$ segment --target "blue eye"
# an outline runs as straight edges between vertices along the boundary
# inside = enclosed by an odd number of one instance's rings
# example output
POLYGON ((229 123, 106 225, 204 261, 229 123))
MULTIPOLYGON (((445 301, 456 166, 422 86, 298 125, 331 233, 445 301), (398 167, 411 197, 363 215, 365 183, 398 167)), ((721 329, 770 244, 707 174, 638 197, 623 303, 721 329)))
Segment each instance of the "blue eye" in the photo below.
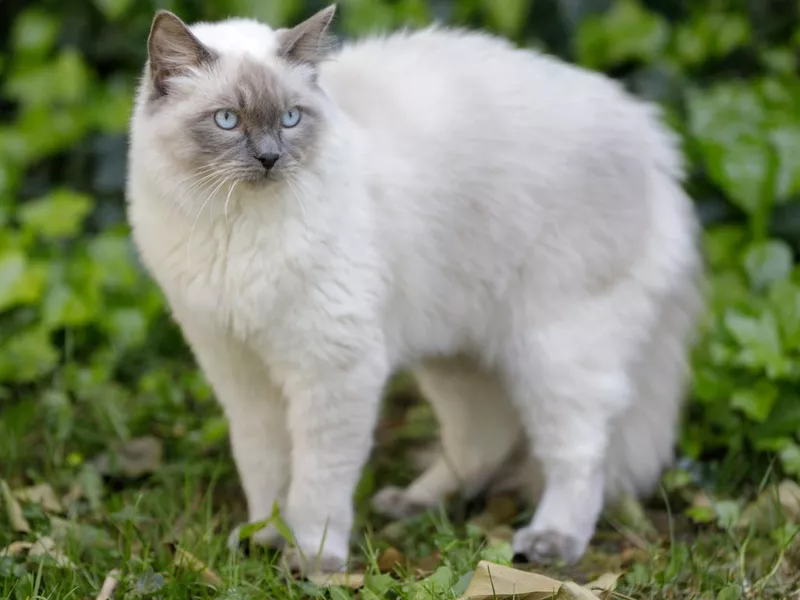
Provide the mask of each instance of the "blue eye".
POLYGON ((214 115, 215 124, 225 130, 230 130, 236 127, 239 122, 239 117, 237 113, 229 109, 219 109, 214 115))
POLYGON ((301 110, 297 107, 293 107, 285 112, 281 117, 280 121, 282 126, 285 128, 293 128, 300 122, 301 118, 301 110))

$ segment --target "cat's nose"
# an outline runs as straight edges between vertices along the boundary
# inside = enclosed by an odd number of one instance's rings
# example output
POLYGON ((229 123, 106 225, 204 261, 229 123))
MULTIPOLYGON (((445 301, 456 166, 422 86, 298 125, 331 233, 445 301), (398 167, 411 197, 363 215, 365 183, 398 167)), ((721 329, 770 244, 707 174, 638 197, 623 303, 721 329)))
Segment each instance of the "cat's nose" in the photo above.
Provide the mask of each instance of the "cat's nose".
POLYGON ((276 163, 280 157, 280 155, 276 153, 267 153, 263 154, 256 155, 257 160, 259 161, 266 170, 270 170, 276 163))

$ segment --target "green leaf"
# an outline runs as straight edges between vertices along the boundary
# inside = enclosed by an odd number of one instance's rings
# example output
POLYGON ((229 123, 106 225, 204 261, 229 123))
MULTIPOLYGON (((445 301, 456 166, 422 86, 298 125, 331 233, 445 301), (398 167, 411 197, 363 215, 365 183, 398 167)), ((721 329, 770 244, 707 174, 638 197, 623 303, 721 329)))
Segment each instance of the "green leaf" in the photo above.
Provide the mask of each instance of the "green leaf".
POLYGON ((734 525, 740 517, 741 511, 739 504, 735 501, 731 500, 725 500, 714 503, 714 510, 717 517, 717 524, 723 529, 729 529, 734 526, 734 525))
POLYGON ((520 33, 526 22, 527 17, 531 4, 530 0, 485 0, 484 5, 486 9, 491 23, 498 32, 510 38, 516 38, 520 33))
POLYGON ((40 262, 30 262, 21 251, 11 250, 0 254, 0 312, 18 304, 29 304, 34 303, 41 297, 46 277, 46 269, 40 262))
POLYGON ((602 15, 588 18, 581 25, 576 38, 576 53, 581 64, 593 68, 609 68, 628 61, 636 61, 650 63, 663 53, 669 38, 669 28, 666 21, 660 16, 647 10, 636 0, 619 0, 613 4, 612 8, 602 15))
POLYGON ((20 13, 14 21, 12 36, 14 49, 19 53, 25 53, 40 56, 47 54, 54 46, 60 27, 58 18, 39 9, 33 8, 20 13))
POLYGON ((0 382, 29 382, 46 375, 55 367, 59 359, 59 354, 52 342, 48 331, 40 327, 25 330, 7 337, 0 346, 0 382))
POLYGON ((753 86, 736 83, 716 84, 708 90, 690 90, 687 94, 687 105, 690 129, 712 180, 722 188, 734 203, 751 215, 758 213, 769 207, 773 199, 771 185, 775 158, 773 148, 768 138, 766 124, 767 116, 763 98, 753 86))
POLYGON ((757 291, 768 287, 772 283, 786 279, 790 275, 793 265, 793 257, 791 248, 785 242, 778 240, 770 240, 770 241, 752 244, 745 253, 744 260, 744 265, 751 284, 757 291))
POLYGON ((777 318, 784 344, 789 349, 800 349, 800 286, 788 280, 776 282, 771 288, 769 295, 771 306, 777 318))
POLYGON ((697 66, 709 60, 722 58, 748 42, 751 36, 750 25, 747 19, 743 15, 703 11, 696 14, 678 27, 675 35, 674 52, 679 61, 686 66, 697 66))
POLYGON ((777 387, 768 381, 763 380, 758 382, 752 388, 742 388, 735 391, 731 399, 731 406, 741 411, 750 419, 758 423, 762 423, 766 421, 777 401, 779 394, 777 387))
POLYGON ((53 61, 45 63, 33 68, 27 68, 11 74, 6 82, 5 91, 11 97, 20 101, 27 109, 31 107, 52 107, 58 104, 74 105, 86 102, 90 88, 92 73, 79 52, 74 49, 64 49, 53 61))
POLYGON ((133 4, 133 0, 93 0, 93 2, 108 20, 113 21, 118 20, 125 15, 129 8, 133 4))
POLYGON ((776 320, 771 312, 765 311, 757 318, 747 316, 734 310, 729 310, 725 316, 725 326, 742 348, 739 357, 746 366, 765 368, 770 377, 774 378, 786 373, 788 366, 787 361, 784 356, 776 320))
POLYGON ((41 198, 26 203, 20 207, 19 218, 25 228, 42 237, 53 239, 70 237, 79 233, 84 220, 91 210, 93 202, 89 196, 67 190, 57 190, 41 198))
POLYGON ((111 232, 105 232, 93 238, 88 245, 88 253, 93 263, 98 269, 103 285, 115 291, 132 290, 140 287, 142 283, 142 274, 135 265, 133 248, 129 239, 125 236, 111 232))
POLYGON ((793 442, 789 442, 779 451, 779 457, 784 470, 788 474, 800 479, 800 445, 793 442))
POLYGON ((79 294, 70 286, 63 284, 54 284, 47 293, 42 308, 42 318, 44 325, 52 329, 63 327, 76 327, 92 322, 96 315, 92 305, 86 298, 79 294))
POLYGON ((784 122, 774 128, 770 133, 770 139, 778 157, 778 166, 775 189, 776 199, 785 201, 794 196, 800 195, 800 144, 800 123, 784 122))
POLYGON ((743 589, 738 585, 734 584, 730 584, 721 590, 717 596, 717 600, 740 600, 743 596, 743 589))

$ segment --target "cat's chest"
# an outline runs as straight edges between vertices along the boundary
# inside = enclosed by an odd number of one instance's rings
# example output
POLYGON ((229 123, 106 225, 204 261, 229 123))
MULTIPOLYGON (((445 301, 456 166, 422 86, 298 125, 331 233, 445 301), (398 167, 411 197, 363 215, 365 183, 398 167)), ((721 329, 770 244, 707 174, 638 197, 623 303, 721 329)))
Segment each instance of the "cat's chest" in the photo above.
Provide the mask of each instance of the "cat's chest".
POLYGON ((270 322, 279 321, 298 284, 298 271, 292 268, 292 259, 272 231, 243 223, 217 221, 189 228, 176 224, 169 226, 165 221, 160 243, 147 244, 149 256, 147 262, 167 295, 174 310, 190 312, 193 318, 215 322, 244 340, 269 328, 270 322))

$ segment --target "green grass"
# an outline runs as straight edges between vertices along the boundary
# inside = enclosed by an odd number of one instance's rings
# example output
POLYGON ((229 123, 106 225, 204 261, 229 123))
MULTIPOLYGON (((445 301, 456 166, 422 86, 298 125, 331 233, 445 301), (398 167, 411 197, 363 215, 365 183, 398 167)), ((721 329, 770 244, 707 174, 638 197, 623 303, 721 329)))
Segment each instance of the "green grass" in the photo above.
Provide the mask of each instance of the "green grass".
MULTIPOLYGON (((90 460, 103 447, 116 443, 112 421, 103 411, 70 416, 69 433, 59 439, 48 412, 35 402, 7 401, 0 413, 0 439, 4 440, 3 478, 14 488, 48 482, 63 500, 65 513, 59 515, 31 503, 21 503, 31 530, 29 534, 14 532, 5 510, 0 513, 0 547, 49 535, 74 566, 59 568, 52 558, 0 557, 0 597, 9 599, 60 598, 95 598, 109 572, 119 569, 121 581, 114 598, 217 598, 232 599, 293 598, 392 598, 416 600, 460 597, 479 559, 508 564, 512 555, 505 537, 530 516, 528 510, 510 511, 502 526, 489 526, 486 515, 498 515, 492 504, 454 502, 445 509, 398 523, 389 523, 369 511, 368 499, 375 489, 387 482, 404 483, 413 475, 407 451, 428 439, 434 430, 428 409, 401 390, 379 428, 378 447, 357 493, 358 525, 353 541, 353 570, 367 573, 365 588, 357 592, 344 588, 324 590, 310 582, 291 578, 281 567, 277 555, 258 551, 246 556, 229 553, 224 546, 228 530, 244 517, 244 507, 219 414, 212 401, 170 410, 167 419, 161 405, 153 410, 150 432, 164 442, 164 456, 152 473, 133 479, 119 474, 101 477, 90 460), (222 580, 215 588, 191 569, 175 567, 175 547, 194 555, 222 580), (401 559, 386 564, 388 549, 401 559)), ((556 578, 585 582, 607 572, 624 572, 616 591, 618 598, 764 598, 771 599, 800 598, 800 545, 794 537, 798 529, 777 512, 770 526, 748 529, 723 526, 736 520, 746 496, 753 497, 758 490, 741 488, 739 498, 733 496, 711 508, 700 506, 688 511, 696 520, 712 522, 699 527, 685 515, 696 490, 682 471, 666 480, 670 491, 648 505, 649 534, 638 533, 604 520, 586 557, 575 567, 519 565, 556 578)))

